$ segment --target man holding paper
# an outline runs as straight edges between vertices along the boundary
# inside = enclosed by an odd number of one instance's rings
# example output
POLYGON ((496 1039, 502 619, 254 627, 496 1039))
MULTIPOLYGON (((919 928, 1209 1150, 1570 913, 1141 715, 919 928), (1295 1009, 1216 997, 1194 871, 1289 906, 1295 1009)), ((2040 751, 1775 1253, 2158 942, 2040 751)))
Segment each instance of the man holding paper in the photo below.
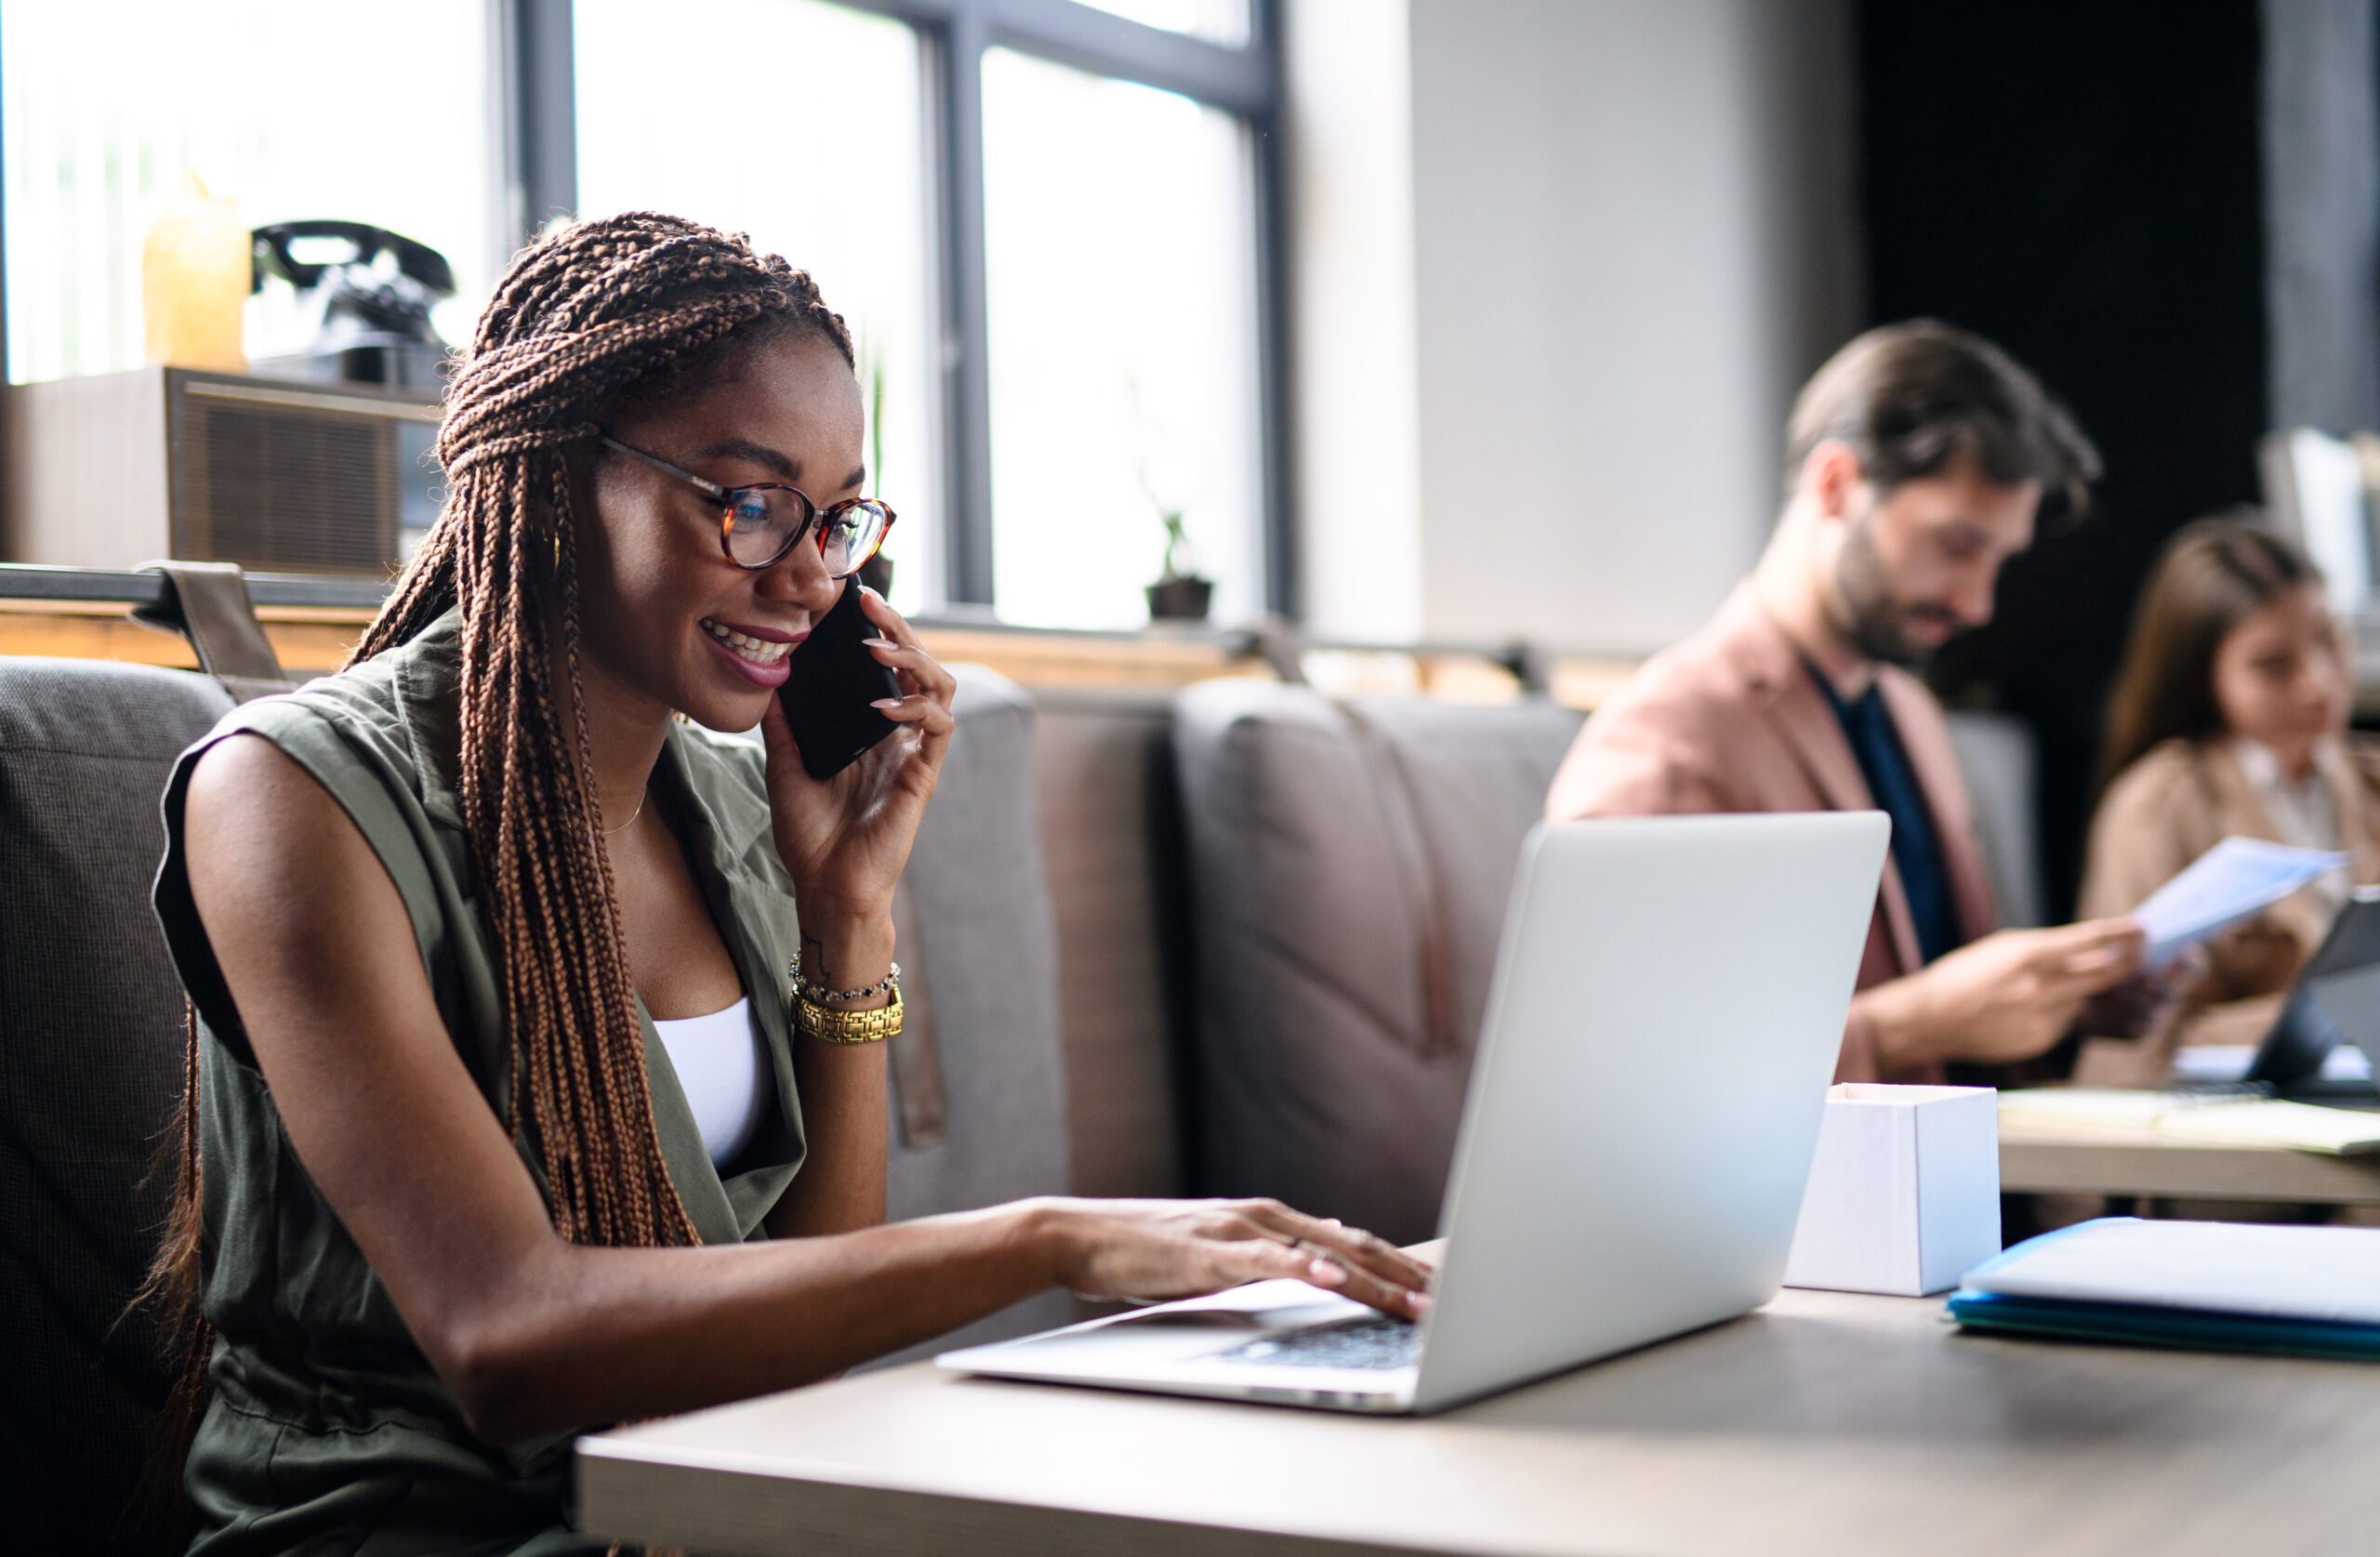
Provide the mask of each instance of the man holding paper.
MULTIPOLYGON (((2002 1066, 2040 1057, 2075 1026, 2087 1003, 2122 984, 2141 964, 2143 933, 2126 917, 2047 930, 2000 931, 1941 710, 1910 669, 1955 633, 1989 620, 2001 563, 2031 544, 2037 519, 2079 512, 2099 463, 2088 441, 2029 373, 1977 336, 1923 320, 1871 331, 1845 346, 1804 388, 1789 425, 1788 500, 1756 570, 1702 630, 1653 659, 1587 722, 1548 796, 1549 817, 1883 808, 1895 822, 1892 846, 1836 1072, 1838 1080, 1933 1081, 1952 1062, 2002 1066)), ((2095 1032, 2136 1030, 2149 1014, 2139 1001, 2088 1023, 2095 1032)))

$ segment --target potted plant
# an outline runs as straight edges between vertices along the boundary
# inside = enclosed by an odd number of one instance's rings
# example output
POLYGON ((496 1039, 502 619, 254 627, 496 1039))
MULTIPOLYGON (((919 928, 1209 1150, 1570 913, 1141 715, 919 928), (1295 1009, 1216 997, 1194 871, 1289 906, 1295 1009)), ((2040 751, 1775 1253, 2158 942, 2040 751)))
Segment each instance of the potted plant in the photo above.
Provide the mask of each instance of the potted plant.
POLYGON ((1190 548, 1181 509, 1161 508, 1159 516, 1167 537, 1162 572, 1158 580, 1144 587, 1151 621, 1205 621, 1210 608, 1213 581, 1190 571, 1190 548))
POLYGON ((1161 522, 1165 536, 1162 570, 1157 581, 1144 587, 1151 623, 1206 621, 1211 605, 1213 583, 1196 572, 1193 549, 1186 531, 1185 515, 1202 483, 1197 452, 1173 436, 1164 421, 1144 400, 1137 375, 1127 373, 1123 385, 1134 429, 1133 442, 1140 490, 1161 522))
MULTIPOLYGON (((864 334, 859 344, 859 354, 866 385, 867 402, 868 471, 873 491, 881 496, 884 465, 884 417, 887 377, 882 358, 864 334)), ((860 583, 883 597, 890 597, 894 571, 893 560, 881 549, 859 570, 860 583)))

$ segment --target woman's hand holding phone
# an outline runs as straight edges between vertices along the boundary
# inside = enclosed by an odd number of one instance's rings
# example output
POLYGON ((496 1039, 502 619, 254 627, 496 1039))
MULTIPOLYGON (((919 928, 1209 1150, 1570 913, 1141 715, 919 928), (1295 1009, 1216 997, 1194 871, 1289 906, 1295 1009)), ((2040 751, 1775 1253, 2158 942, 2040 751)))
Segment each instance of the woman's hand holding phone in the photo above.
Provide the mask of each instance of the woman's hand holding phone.
POLYGON ((882 598, 853 580, 846 585, 877 634, 862 641, 871 658, 892 673, 900 694, 870 705, 898 729, 828 778, 814 778, 803 766, 800 749, 781 701, 773 699, 762 721, 774 842, 795 884, 805 940, 838 941, 840 931, 869 931, 880 925, 888 941, 892 891, 907 859, 925 804, 933 791, 953 728, 954 678, 926 652, 910 627, 882 598))

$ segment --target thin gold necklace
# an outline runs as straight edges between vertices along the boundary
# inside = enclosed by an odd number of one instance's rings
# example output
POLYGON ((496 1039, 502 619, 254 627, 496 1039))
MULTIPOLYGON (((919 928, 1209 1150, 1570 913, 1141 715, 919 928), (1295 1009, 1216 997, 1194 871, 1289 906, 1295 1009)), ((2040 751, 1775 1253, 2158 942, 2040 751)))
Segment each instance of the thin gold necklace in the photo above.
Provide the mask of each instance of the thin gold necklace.
POLYGON ((641 793, 639 801, 630 817, 616 828, 603 829, 603 835, 607 839, 616 836, 633 825, 641 814, 642 807, 649 794, 649 785, 646 789, 641 793))

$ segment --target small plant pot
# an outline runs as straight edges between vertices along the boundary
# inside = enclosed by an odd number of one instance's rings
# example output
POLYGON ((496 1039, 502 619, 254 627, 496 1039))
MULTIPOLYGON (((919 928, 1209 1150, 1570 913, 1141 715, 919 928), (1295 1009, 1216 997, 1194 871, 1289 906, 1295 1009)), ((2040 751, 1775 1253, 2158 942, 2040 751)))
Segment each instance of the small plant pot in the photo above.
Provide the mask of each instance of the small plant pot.
POLYGON ((1210 607, 1213 585, 1211 580, 1196 576, 1178 576, 1162 579, 1144 587, 1150 617, 1154 621, 1205 621, 1210 607))

